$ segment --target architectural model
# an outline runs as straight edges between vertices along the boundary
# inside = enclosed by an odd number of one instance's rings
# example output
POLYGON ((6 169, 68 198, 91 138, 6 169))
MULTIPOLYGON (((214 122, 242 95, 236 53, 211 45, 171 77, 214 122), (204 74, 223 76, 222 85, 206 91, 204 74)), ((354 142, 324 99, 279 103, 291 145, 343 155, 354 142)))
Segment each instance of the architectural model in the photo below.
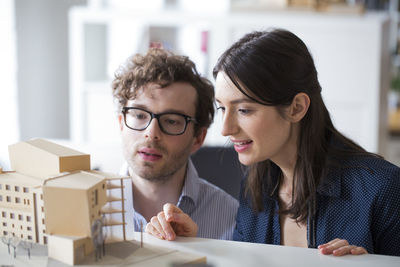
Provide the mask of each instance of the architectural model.
MULTIPOLYGON (((36 244, 47 245, 48 251, 48 257, 70 265, 82 262, 89 261, 86 256, 94 252, 96 260, 100 259, 104 253, 105 243, 115 243, 117 253, 125 252, 125 259, 116 261, 117 257, 110 255, 105 259, 111 262, 126 263, 144 262, 147 258, 151 259, 148 266, 152 266, 154 260, 162 261, 167 256, 177 255, 186 262, 204 262, 206 258, 167 249, 150 247, 144 250, 134 241, 127 241, 127 232, 126 227, 131 225, 126 219, 125 203, 126 199, 123 192, 124 182, 129 181, 127 177, 96 171, 90 169, 90 155, 41 139, 35 139, 8 146, 12 171, 3 171, 0 167, 0 235, 3 239, 28 241, 36 244)), ((132 239, 133 233, 133 228, 128 236, 132 239)))
MULTIPOLYGON (((71 264, 75 263, 76 255, 87 255, 93 251, 93 247, 91 227, 96 220, 101 220, 104 226, 121 227, 125 233, 124 220, 124 210, 108 209, 107 204, 116 201, 123 202, 123 197, 107 199, 107 190, 116 189, 122 194, 122 180, 126 177, 90 170, 90 155, 41 139, 36 139, 8 146, 12 172, 0 171, 0 235, 5 236, 13 236, 36 243, 49 245, 49 256, 57 258, 64 257, 70 260, 61 260, 71 264), (107 215, 113 213, 121 213, 121 221, 107 221, 107 215), (60 245, 64 247, 63 252, 58 255, 60 245), (70 256, 65 256, 68 251, 72 252, 70 256)), ((124 240, 124 236, 119 238, 110 236, 110 240, 124 240)))

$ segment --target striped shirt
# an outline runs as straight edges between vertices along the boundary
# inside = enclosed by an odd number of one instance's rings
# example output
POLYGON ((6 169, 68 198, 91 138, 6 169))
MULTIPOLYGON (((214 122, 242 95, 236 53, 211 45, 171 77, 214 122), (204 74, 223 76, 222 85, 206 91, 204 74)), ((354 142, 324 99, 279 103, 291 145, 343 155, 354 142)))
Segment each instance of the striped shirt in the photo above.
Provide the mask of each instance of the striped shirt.
MULTIPOLYGON (((189 158, 187 172, 181 194, 176 205, 184 212, 189 215, 198 226, 197 237, 230 240, 232 240, 234 228, 236 224, 236 216, 238 208, 238 201, 226 192, 214 185, 199 177, 197 171, 189 158)), ((124 183, 124 196, 126 200, 125 206, 127 222, 127 229, 133 226, 134 231, 140 231, 141 222, 144 230, 147 223, 146 219, 140 214, 134 210, 133 200, 132 183, 130 179, 126 179, 124 183)), ((128 166, 126 163, 120 173, 128 176, 128 166)))

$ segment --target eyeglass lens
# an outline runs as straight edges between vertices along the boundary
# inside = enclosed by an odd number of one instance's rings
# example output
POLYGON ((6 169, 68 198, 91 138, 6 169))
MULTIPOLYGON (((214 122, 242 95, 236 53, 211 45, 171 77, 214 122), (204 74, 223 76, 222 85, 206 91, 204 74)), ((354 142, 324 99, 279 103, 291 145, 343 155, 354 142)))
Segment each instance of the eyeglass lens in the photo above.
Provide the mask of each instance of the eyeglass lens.
MULTIPOLYGON (((177 114, 171 114, 167 113, 159 116, 158 121, 163 131, 170 134, 179 134, 184 132, 186 125, 186 120, 184 116, 177 114)), ((131 128, 137 130, 143 130, 148 127, 150 123, 152 118, 151 113, 138 109, 129 109, 126 113, 125 118, 126 124, 131 128)))

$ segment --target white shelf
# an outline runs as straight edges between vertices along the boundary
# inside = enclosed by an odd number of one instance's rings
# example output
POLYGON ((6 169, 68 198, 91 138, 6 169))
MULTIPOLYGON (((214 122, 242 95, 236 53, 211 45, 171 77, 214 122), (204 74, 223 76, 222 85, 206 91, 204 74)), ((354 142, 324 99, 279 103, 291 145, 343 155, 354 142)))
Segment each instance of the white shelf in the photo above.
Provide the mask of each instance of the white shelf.
MULTIPOLYGON (((144 12, 93 10, 82 8, 73 8, 70 13, 70 44, 71 128, 71 135, 75 142, 102 142, 102 137, 106 140, 119 139, 118 131, 111 133, 106 131, 115 128, 115 117, 105 115, 113 109, 108 105, 112 102, 110 82, 116 69, 127 57, 136 52, 144 52, 151 37, 150 27, 169 27, 176 28, 176 50, 189 56, 207 72, 207 76, 211 79, 211 71, 218 58, 226 48, 244 34, 253 30, 263 30, 273 27, 285 28, 294 32, 307 44, 314 58, 322 87, 323 96, 337 128, 368 150, 385 154, 386 138, 387 96, 390 78, 389 25, 389 14, 376 12, 363 15, 337 14, 325 14, 309 12, 288 11, 260 12, 251 13, 211 14, 169 11, 155 12, 144 12), (106 48, 107 76, 100 82, 86 82, 83 75, 84 57, 84 24, 106 24, 106 48), (206 57, 200 53, 199 34, 202 30, 208 30, 208 52, 206 57), (101 124, 107 125, 107 129, 90 130, 91 114, 103 114, 101 124), (99 137, 98 131, 106 133, 99 137), (187 51, 188 46, 193 49, 187 51)), ((207 145, 224 145, 227 139, 220 136, 220 122, 217 115, 216 122, 212 125, 206 140, 207 145)))

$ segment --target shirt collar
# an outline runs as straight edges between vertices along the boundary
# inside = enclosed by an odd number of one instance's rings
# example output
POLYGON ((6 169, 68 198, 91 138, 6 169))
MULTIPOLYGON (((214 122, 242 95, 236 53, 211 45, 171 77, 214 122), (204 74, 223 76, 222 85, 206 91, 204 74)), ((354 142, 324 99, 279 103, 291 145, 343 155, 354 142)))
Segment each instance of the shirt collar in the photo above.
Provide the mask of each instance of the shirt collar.
MULTIPOLYGON (((180 197, 179 196, 178 206, 184 198, 186 198, 195 206, 197 205, 199 192, 198 179, 199 177, 197 171, 194 166, 190 158, 188 161, 186 174, 185 177, 184 183, 180 197)), ((119 174, 124 175, 130 175, 131 171, 129 166, 125 161, 124 163, 120 170, 119 174)))
POLYGON ((196 207, 198 202, 199 188, 198 183, 197 185, 198 179, 198 174, 191 160, 192 159, 189 159, 184 183, 180 197, 178 202, 178 206, 186 199, 190 202, 192 207, 196 207))
MULTIPOLYGON (((195 167, 190 158, 189 157, 184 183, 182 190, 181 196, 186 196, 190 198, 194 201, 195 204, 197 204, 198 197, 199 191, 198 193, 197 180, 199 178, 198 173, 195 167)), ((127 162, 124 162, 119 172, 120 175, 129 176, 131 176, 132 171, 127 162)))
POLYGON ((124 161, 119 171, 119 174, 122 175, 127 176, 131 176, 130 173, 130 169, 128 163, 125 161, 124 161))

